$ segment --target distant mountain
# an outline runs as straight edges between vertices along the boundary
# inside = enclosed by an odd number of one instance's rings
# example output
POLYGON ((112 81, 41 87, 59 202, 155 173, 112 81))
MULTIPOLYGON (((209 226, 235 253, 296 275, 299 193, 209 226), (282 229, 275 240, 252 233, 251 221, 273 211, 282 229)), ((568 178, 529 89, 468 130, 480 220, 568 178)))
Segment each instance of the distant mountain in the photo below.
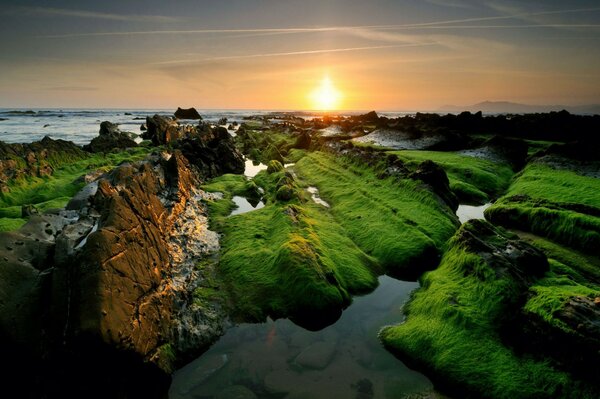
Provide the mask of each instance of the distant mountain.
POLYGON ((440 108, 438 112, 458 113, 465 111, 476 112, 481 111, 486 114, 490 114, 511 113, 515 114, 532 113, 556 111, 566 110, 571 113, 576 114, 600 114, 600 104, 575 106, 559 105, 538 105, 524 104, 502 101, 485 101, 473 105, 465 106, 447 105, 440 108))

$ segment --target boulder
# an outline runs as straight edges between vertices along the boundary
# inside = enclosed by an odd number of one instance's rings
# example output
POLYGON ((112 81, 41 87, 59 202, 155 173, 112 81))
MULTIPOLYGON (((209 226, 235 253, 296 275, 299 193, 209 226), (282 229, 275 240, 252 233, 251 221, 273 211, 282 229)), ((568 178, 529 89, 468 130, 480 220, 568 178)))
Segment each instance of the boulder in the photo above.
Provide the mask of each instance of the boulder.
POLYGON ((415 180, 420 180, 429 185, 436 194, 455 212, 458 208, 459 203, 457 197, 451 190, 449 184, 449 180, 443 168, 431 160, 427 160, 420 163, 415 171, 408 176, 415 180))
POLYGON ((174 114, 175 117, 179 119, 190 119, 197 120, 202 119, 201 115, 199 114, 195 108, 181 109, 183 108, 178 107, 174 114))
POLYGON ((84 146, 84 150, 94 153, 104 152, 105 153, 117 149, 121 149, 135 147, 138 145, 133 138, 138 136, 130 132, 122 132, 117 125, 108 121, 103 121, 100 126, 99 136, 94 138, 89 144, 84 146))
POLYGON ((174 143, 174 147, 180 150, 187 159, 200 170, 203 175, 207 177, 211 177, 226 173, 231 173, 242 174, 245 169, 245 163, 243 155, 236 148, 232 137, 223 126, 215 128, 197 129, 195 134, 186 137, 174 143))
POLYGON ((144 139, 151 140, 154 145, 162 145, 171 143, 180 139, 196 133, 196 129, 190 125, 186 125, 180 126, 176 121, 169 117, 166 117, 155 114, 155 115, 146 119, 146 124, 147 130, 141 134, 144 139))

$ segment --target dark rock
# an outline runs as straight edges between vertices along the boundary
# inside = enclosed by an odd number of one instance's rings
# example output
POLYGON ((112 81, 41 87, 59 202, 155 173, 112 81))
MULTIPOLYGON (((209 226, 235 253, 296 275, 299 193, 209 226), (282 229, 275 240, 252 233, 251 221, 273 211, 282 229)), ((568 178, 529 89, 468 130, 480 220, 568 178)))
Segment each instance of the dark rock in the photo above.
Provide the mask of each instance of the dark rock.
POLYGON ((191 126, 181 126, 174 120, 168 117, 161 116, 156 114, 152 117, 147 117, 146 121, 147 131, 141 134, 143 138, 151 140, 154 145, 164 145, 173 142, 190 134, 195 134, 195 129, 191 126))
POLYGON ((24 218, 28 218, 33 215, 35 214, 39 214, 39 210, 34 206, 36 205, 22 205, 21 213, 21 217, 24 218))
POLYGON ((140 131, 146 131, 147 129, 147 127, 145 123, 142 123, 140 126, 140 131))
POLYGON ((311 136, 308 130, 303 130, 305 131, 300 132, 293 147, 293 148, 302 149, 309 149, 312 141, 311 136))
POLYGON ((195 120, 202 119, 201 115, 199 114, 195 108, 181 109, 183 108, 178 107, 174 114, 176 118, 181 119, 193 119, 195 120))
POLYGON ((484 147, 490 148, 495 154, 509 162, 513 167, 515 169, 521 169, 525 164, 528 154, 528 145, 524 140, 518 139, 508 138, 500 136, 495 136, 484 143, 484 147))
MULTIPOLYGON (((474 219, 463 224, 453 239, 455 245, 459 245, 469 252, 476 254, 484 260, 488 266, 495 271, 497 277, 509 277, 525 290, 534 281, 543 276, 545 272, 549 270, 549 265, 545 254, 533 246, 495 227, 486 221, 474 219)), ((478 275, 479 271, 475 269, 471 270, 464 270, 465 274, 474 274, 482 279, 486 277, 478 275)))
POLYGON ((84 150, 94 153, 102 152, 106 153, 116 149, 121 149, 135 147, 138 145, 133 138, 136 134, 129 132, 123 132, 119 129, 118 125, 107 121, 105 121, 100 124, 99 136, 93 139, 90 144, 83 146, 84 150))
POLYGON ((213 129, 209 128, 200 132, 196 131, 196 133, 180 140, 174 143, 174 147, 180 149, 184 156, 201 171, 202 175, 206 177, 211 177, 226 173, 235 173, 240 174, 244 172, 245 168, 245 162, 243 156, 236 148, 232 138, 225 128, 221 127, 213 129))
POLYGON ((457 210, 459 205, 457 196, 451 191, 449 184, 449 180, 443 168, 438 165, 434 162, 430 160, 427 160, 420 163, 416 171, 409 175, 409 177, 416 180, 420 180, 432 187, 433 191, 440 196, 453 211, 457 210))

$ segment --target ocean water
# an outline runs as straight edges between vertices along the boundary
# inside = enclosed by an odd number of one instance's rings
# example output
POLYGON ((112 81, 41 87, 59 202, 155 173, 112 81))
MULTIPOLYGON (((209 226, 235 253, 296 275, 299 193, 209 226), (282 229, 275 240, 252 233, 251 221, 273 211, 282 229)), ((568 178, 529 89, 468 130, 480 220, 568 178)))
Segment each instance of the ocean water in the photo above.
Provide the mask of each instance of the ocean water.
MULTIPOLYGON (((26 143, 39 140, 46 136, 56 139, 68 140, 80 145, 87 144, 98 135, 100 123, 104 121, 109 121, 120 125, 121 130, 141 134, 140 125, 145 122, 145 118, 154 114, 173 115, 174 110, 160 109, 100 109, 96 110, 88 109, 12 109, 0 108, 0 140, 9 143, 26 143)), ((216 122, 223 117, 228 118, 228 122, 242 122, 245 116, 269 114, 280 111, 264 110, 198 110, 205 121, 216 122)), ((310 120, 320 114, 309 112, 292 112, 296 115, 310 120)), ((384 112, 379 115, 393 117, 408 114, 403 112, 384 112)), ((345 112, 344 115, 354 115, 362 112, 345 112)))
MULTIPOLYGON (((103 109, 99 110, 75 109, 58 109, 44 110, 34 109, 32 113, 24 113, 31 110, 0 109, 0 118, 6 120, 0 120, 0 140, 9 143, 24 143, 39 140, 45 136, 55 139, 60 139, 72 141, 80 145, 87 144, 98 135, 100 123, 104 121, 109 121, 120 125, 121 130, 141 134, 140 127, 147 117, 155 114, 168 115, 173 115, 174 110, 157 109, 151 110, 103 109)), ((236 121, 241 122, 244 116, 266 113, 265 111, 204 110, 206 111, 199 111, 205 120, 216 123, 221 117, 227 117, 230 122, 236 121)))

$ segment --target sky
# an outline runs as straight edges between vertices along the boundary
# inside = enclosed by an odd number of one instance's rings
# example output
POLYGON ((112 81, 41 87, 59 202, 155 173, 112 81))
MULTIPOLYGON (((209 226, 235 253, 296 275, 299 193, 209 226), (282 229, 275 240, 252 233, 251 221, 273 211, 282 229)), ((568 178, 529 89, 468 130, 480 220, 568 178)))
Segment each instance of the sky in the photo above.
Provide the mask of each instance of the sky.
POLYGON ((525 103, 573 105, 600 104, 600 2, 596 0, 544 1, 393 0, 219 0, 211 1, 171 0, 132 1, 128 0, 78 1, 0 0, 0 108, 170 108, 194 106, 199 109, 314 109, 325 103, 346 110, 435 110, 445 105, 468 105, 487 100, 525 103), (315 101, 315 94, 326 82, 336 101, 315 101))

